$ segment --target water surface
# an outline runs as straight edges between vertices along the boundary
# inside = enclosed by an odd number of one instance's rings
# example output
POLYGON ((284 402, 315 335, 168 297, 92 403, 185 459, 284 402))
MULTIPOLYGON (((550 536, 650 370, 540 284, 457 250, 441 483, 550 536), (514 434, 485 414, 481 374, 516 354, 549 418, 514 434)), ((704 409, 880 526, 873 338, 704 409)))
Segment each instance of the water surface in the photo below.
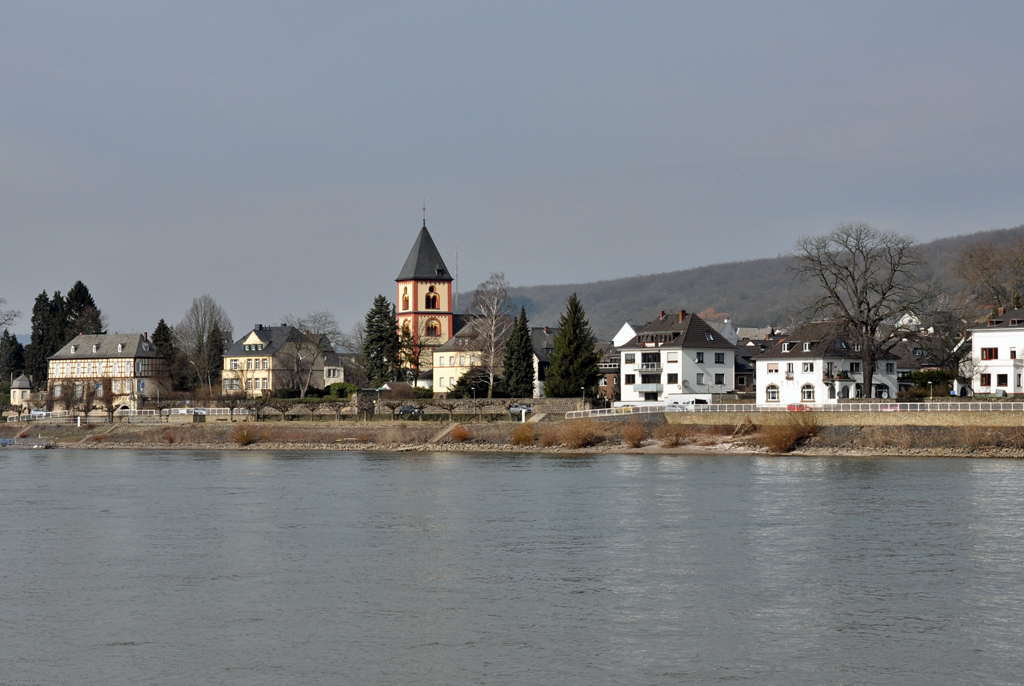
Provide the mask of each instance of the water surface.
POLYGON ((762 684, 1017 684, 1024 673, 1024 463, 985 460, 612 456, 574 457, 430 454, 7 451, 0 453, 0 684, 659 684, 748 682, 762 684))

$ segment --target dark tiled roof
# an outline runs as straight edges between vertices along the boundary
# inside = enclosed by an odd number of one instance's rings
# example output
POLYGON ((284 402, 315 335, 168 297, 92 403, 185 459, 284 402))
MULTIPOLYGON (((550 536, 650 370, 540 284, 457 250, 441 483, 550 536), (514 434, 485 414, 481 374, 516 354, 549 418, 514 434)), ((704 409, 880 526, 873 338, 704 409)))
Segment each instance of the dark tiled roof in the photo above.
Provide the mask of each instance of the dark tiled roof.
MULTIPOLYGON (((282 346, 290 341, 297 340, 306 335, 293 326, 285 325, 281 326, 264 326, 258 327, 247 333, 237 341, 224 353, 223 357, 271 356, 279 352, 282 346), (244 341, 254 332, 265 347, 261 350, 244 350, 244 341)), ((324 336, 321 347, 330 351, 330 341, 324 336)))
POLYGON ((971 329, 973 331, 980 331, 992 329, 1020 328, 1024 328, 1024 309, 1007 310, 1004 314, 989 318, 985 324, 971 329))
POLYGON ((111 358, 155 358, 160 357, 155 345, 140 334, 80 334, 48 359, 57 360, 98 359, 111 358), (122 353, 117 350, 119 343, 122 347, 122 353), (95 346, 96 352, 92 352, 95 346))
POLYGON ((11 384, 11 389, 20 389, 18 390, 27 389, 31 390, 32 386, 30 379, 25 375, 23 374, 16 378, 15 378, 11 384))
MULTIPOLYGON (((817 322, 802 326, 791 335, 779 339, 772 348, 759 355, 754 356, 754 359, 807 359, 830 358, 860 359, 861 355, 856 349, 849 334, 841 330, 837 330, 837 324, 830 322, 817 322), (789 345, 789 352, 783 352, 783 347, 789 345), (810 344, 808 350, 804 350, 806 342, 810 344)), ((883 355, 880 359, 897 359, 894 354, 883 355)))
POLYGON ((396 281, 417 280, 449 281, 453 280, 446 267, 443 260, 430 235, 424 222, 423 226, 396 281))
POLYGON ((662 343, 661 347, 673 347, 715 349, 735 349, 734 345, 697 315, 683 311, 667 313, 651 322, 641 329, 635 337, 621 347, 626 348, 639 348, 644 343, 662 343))
POLYGON ((531 338, 534 354, 540 362, 545 363, 549 361, 550 355, 554 347, 554 338, 558 331, 558 328, 544 327, 531 327, 531 338))

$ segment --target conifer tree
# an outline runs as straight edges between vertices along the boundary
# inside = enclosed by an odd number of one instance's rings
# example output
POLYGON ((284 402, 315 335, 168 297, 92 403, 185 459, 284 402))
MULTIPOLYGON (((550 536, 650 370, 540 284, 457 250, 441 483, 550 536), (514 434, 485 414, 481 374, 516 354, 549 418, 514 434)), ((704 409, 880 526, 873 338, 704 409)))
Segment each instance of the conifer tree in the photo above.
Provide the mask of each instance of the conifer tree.
POLYGON ((161 318, 155 328, 152 335, 152 341, 155 347, 163 356, 169 360, 173 355, 174 349, 173 338, 173 334, 170 328, 165 322, 165 320, 161 318))
POLYGON ((0 338, 0 381, 8 381, 22 373, 25 368, 25 349, 15 336, 10 334, 5 328, 0 338))
POLYGON ((105 333, 102 313, 98 308, 88 288, 79 280, 69 290, 65 299, 65 319, 67 323, 67 337, 68 341, 79 333, 88 334, 101 334, 105 333))
POLYGON ((49 343, 52 312, 49 297, 45 290, 36 297, 32 310, 30 342, 25 351, 25 372, 37 387, 42 387, 48 379, 48 368, 47 357, 52 354, 49 350, 49 343))
POLYGON ((566 309, 559 319, 559 329, 554 339, 554 347, 550 360, 550 365, 545 382, 545 396, 550 397, 573 397, 581 394, 581 388, 590 388, 595 384, 599 375, 598 364, 601 355, 595 350, 596 339, 586 318, 584 310, 576 294, 573 292, 567 303, 566 309))
POLYGON ((524 306, 521 310, 516 317, 510 335, 505 345, 504 366, 504 383, 507 393, 512 397, 533 397, 535 376, 532 339, 524 306))
POLYGON ((46 333, 46 355, 50 356, 57 352, 69 341, 74 338, 77 332, 68 335, 68 326, 66 302, 60 291, 55 291, 50 301, 49 327, 46 333))
POLYGON ((400 349, 396 311, 383 295, 378 295, 374 300, 372 308, 365 317, 365 332, 363 352, 365 373, 372 385, 380 387, 384 382, 395 380, 398 368, 400 349))

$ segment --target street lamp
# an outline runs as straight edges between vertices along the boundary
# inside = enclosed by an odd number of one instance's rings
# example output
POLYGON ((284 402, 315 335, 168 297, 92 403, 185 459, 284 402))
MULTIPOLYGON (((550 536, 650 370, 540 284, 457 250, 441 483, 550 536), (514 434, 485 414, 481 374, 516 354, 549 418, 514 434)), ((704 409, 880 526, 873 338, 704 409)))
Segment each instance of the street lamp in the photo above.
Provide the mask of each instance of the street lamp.
POLYGON ((581 410, 585 410, 585 387, 581 387, 581 410))
POLYGON ((928 380, 928 384, 930 393, 930 400, 933 400, 933 382, 928 380))

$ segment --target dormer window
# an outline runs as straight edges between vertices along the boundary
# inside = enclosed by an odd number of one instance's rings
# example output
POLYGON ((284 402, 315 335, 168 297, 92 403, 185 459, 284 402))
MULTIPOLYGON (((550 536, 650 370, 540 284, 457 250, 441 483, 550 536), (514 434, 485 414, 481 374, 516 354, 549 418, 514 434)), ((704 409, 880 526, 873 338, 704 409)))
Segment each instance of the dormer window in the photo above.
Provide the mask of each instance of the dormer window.
POLYGON ((791 343, 783 343, 782 346, 782 352, 787 354, 790 350, 791 343))
POLYGON ((143 343, 143 350, 148 352, 150 350, 149 345, 148 343, 143 343))
POLYGON ((123 344, 119 343, 117 347, 117 352, 119 353, 123 352, 123 344))
POLYGON ((859 343, 855 343, 854 346, 854 351, 858 352, 861 350, 861 346, 859 343))
POLYGON ((1020 324, 1021 320, 1015 319, 1011 319, 1009 323, 1010 326, 1017 326, 1020 324))
POLYGON ((990 326, 990 327, 999 325, 1003 323, 1003 320, 994 319, 990 319, 988 322, 988 326, 990 326))
POLYGON ((811 349, 811 343, 806 341, 803 345, 803 351, 808 353, 811 349))
POLYGON ((78 346, 72 345, 70 351, 73 355, 76 351, 78 346))
POLYGON ((711 341, 715 340, 714 339, 713 334, 709 332, 708 332, 704 335, 706 336, 706 340, 711 341))
POLYGON ((97 353, 98 349, 98 344, 93 344, 92 348, 92 352, 95 353, 97 353))

